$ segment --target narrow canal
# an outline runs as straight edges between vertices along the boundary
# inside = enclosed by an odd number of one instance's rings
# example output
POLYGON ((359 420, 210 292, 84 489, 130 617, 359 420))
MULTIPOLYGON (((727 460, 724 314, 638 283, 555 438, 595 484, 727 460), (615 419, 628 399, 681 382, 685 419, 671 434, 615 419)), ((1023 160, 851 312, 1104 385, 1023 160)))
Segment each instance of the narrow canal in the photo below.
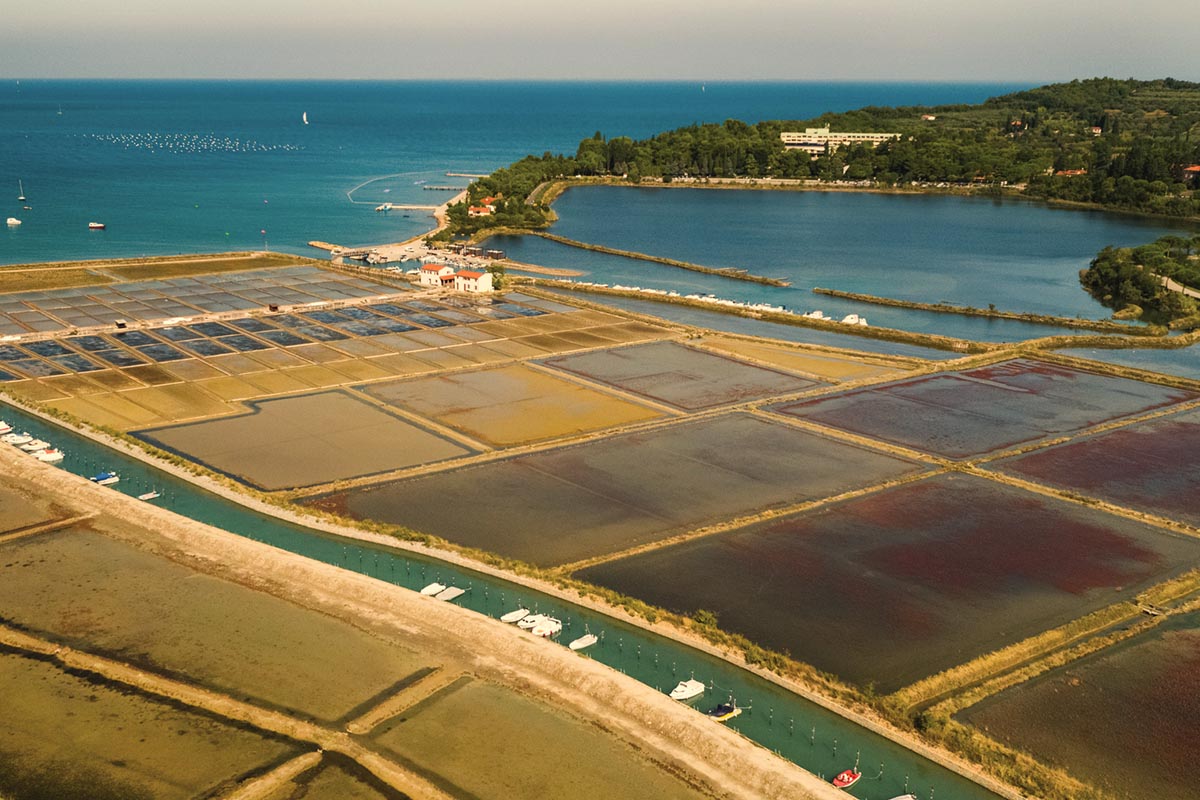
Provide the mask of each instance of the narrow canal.
POLYGON ((674 641, 512 583, 406 552, 322 533, 254 512, 62 427, 44 421, 3 403, 0 416, 18 431, 26 431, 52 443, 66 454, 61 467, 85 477, 106 469, 118 472, 121 481, 109 489, 135 497, 155 489, 161 496, 151 502, 223 530, 417 591, 433 581, 468 589, 455 603, 496 618, 521 606, 560 618, 564 627, 557 640, 564 645, 588 631, 602 637, 585 655, 664 692, 692 676, 708 686, 704 695, 691 703, 701 712, 732 698, 744 712, 726 724, 825 780, 857 764, 863 776, 848 792, 861 800, 888 800, 910 792, 921 800, 994 800, 995 794, 933 762, 738 667, 674 641))

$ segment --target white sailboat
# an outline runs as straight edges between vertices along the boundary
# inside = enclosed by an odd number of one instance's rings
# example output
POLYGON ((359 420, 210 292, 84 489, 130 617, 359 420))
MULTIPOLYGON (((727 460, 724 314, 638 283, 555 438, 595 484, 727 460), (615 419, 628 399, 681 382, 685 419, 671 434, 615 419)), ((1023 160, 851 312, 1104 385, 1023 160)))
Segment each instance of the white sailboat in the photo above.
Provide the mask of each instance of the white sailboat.
POLYGON ((25 202, 27 199, 23 190, 23 184, 19 178, 19 194, 17 200, 20 202, 25 202))
POLYGON ((302 113, 302 118, 303 124, 308 125, 309 121, 307 116, 307 112, 306 111, 302 113))

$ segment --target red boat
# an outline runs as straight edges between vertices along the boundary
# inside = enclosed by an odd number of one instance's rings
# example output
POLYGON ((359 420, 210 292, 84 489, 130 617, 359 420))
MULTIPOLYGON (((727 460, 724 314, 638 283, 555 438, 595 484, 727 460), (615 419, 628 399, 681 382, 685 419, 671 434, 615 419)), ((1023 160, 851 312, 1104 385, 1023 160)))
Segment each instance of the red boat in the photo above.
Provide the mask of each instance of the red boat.
POLYGON ((845 789, 855 784, 863 775, 855 769, 846 769, 833 778, 832 782, 833 786, 841 789, 845 789))

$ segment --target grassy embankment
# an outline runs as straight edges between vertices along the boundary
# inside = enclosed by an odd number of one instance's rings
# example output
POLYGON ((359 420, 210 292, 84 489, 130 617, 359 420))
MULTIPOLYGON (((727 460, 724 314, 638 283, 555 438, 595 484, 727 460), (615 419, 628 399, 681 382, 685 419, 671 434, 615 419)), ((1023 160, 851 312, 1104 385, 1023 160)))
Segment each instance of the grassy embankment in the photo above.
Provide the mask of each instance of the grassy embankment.
POLYGON ((1091 320, 1050 315, 1001 311, 994 308, 983 309, 946 303, 931 303, 901 300, 865 294, 816 287, 812 291, 816 294, 884 306, 958 315, 1010 320, 1077 329, 1144 337, 1161 337, 1167 334, 1166 328, 1154 325, 1144 326, 1129 325, 1109 320, 1091 320))

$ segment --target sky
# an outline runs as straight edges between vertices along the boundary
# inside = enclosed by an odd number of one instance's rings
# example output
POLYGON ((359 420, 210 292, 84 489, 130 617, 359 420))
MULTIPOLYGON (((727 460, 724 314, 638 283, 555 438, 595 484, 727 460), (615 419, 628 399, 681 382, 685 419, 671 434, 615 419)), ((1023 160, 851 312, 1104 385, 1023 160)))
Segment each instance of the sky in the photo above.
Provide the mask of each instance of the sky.
POLYGON ((0 21, 0 76, 8 78, 99 77, 160 78, 594 79, 643 80, 907 80, 1040 82, 1095 76, 1200 79, 1200 3, 1193 0, 878 0, 726 0, 605 0, 585 3, 573 0, 222 0, 3 0, 0 21))

